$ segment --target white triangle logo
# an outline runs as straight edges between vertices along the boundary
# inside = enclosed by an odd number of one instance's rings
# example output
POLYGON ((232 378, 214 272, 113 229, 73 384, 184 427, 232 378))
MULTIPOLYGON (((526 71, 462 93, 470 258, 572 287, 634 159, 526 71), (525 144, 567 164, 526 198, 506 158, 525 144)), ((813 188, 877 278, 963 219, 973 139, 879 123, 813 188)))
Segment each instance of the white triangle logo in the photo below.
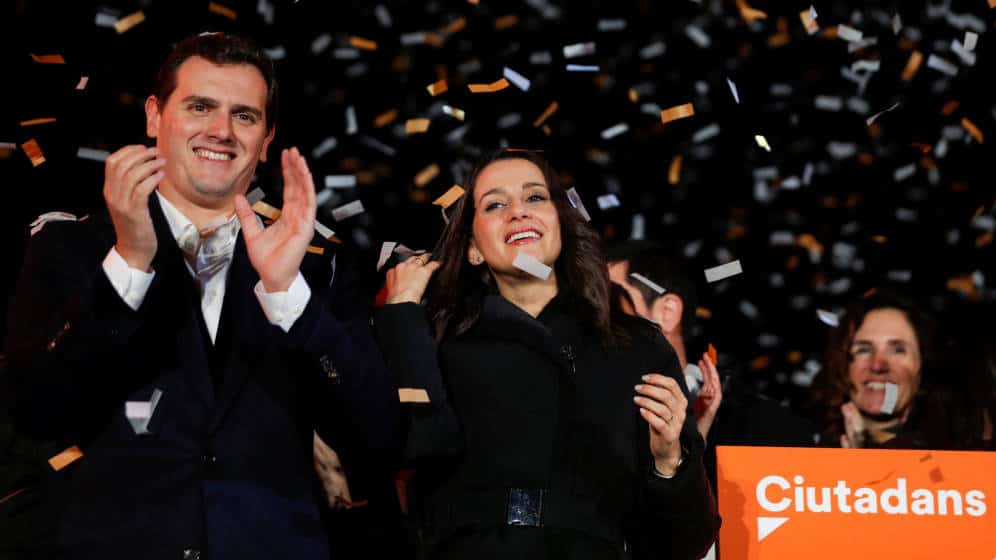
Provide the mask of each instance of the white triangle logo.
POLYGON ((760 542, 782 525, 790 519, 787 517, 758 517, 757 520, 758 535, 757 540, 760 542))

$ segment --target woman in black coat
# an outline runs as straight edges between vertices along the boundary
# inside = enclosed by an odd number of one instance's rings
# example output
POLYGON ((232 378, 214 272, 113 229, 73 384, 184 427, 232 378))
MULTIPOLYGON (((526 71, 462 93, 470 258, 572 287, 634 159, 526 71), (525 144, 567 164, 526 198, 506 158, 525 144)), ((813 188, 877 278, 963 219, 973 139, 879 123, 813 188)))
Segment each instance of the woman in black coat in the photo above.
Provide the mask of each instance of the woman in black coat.
POLYGON ((425 555, 435 558, 699 558, 709 549, 720 523, 701 460, 703 444, 688 408, 687 394, 674 351, 652 325, 618 312, 610 296, 606 264, 598 236, 571 206, 550 165, 531 152, 506 150, 490 156, 470 173, 467 193, 459 202, 432 261, 427 254, 407 260, 388 272, 386 304, 374 319, 383 352, 401 387, 419 403, 411 405, 407 456, 416 466, 414 513, 420 524, 425 555), (419 306, 431 278, 427 309, 419 306))

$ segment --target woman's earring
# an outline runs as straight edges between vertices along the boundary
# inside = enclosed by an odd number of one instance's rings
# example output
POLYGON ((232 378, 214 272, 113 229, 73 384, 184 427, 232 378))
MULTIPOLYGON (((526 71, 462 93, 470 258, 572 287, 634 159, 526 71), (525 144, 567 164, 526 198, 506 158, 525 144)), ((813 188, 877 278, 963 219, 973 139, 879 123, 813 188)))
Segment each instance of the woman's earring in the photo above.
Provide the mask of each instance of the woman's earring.
POLYGON ((471 254, 470 259, 471 264, 475 266, 479 265, 483 262, 483 258, 479 253, 475 252, 471 254))

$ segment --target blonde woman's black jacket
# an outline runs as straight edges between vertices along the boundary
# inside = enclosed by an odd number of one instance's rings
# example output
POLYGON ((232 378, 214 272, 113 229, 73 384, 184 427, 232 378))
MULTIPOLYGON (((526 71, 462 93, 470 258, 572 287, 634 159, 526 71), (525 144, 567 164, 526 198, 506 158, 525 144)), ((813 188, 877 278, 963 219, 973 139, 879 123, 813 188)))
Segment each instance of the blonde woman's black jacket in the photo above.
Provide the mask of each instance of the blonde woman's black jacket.
POLYGON ((703 444, 689 412, 680 438, 686 455, 674 478, 666 479, 654 475, 649 448, 649 428, 634 403, 635 387, 646 373, 663 373, 677 380, 687 394, 674 351, 659 332, 635 318, 626 325, 632 341, 606 348, 597 335, 581 327, 567 298, 559 295, 535 319, 497 294, 486 296, 480 319, 468 332, 435 345, 423 307, 413 304, 386 305, 375 316, 375 329, 388 365, 400 387, 425 389, 431 402, 411 405, 406 455, 415 465, 420 518, 431 556, 460 558, 475 555, 501 555, 487 543, 527 558, 554 558, 549 542, 558 539, 566 557, 701 558, 713 541, 720 522, 702 462, 703 444), (536 540, 536 546, 514 540, 530 541, 529 531, 507 529, 516 516, 539 516, 523 524, 540 525, 554 537, 536 540), (518 512, 524 495, 527 507, 518 512))

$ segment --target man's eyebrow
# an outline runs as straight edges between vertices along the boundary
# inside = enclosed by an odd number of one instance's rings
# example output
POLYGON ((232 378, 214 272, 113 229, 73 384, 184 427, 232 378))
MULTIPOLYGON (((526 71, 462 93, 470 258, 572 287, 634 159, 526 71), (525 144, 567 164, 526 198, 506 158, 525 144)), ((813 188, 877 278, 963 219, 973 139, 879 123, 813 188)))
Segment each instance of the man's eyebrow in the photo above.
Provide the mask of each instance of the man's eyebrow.
POLYGON ((196 95, 191 95, 186 97, 181 101, 185 104, 192 103, 198 103, 206 105, 210 107, 216 107, 220 104, 215 99, 208 97, 196 95))

